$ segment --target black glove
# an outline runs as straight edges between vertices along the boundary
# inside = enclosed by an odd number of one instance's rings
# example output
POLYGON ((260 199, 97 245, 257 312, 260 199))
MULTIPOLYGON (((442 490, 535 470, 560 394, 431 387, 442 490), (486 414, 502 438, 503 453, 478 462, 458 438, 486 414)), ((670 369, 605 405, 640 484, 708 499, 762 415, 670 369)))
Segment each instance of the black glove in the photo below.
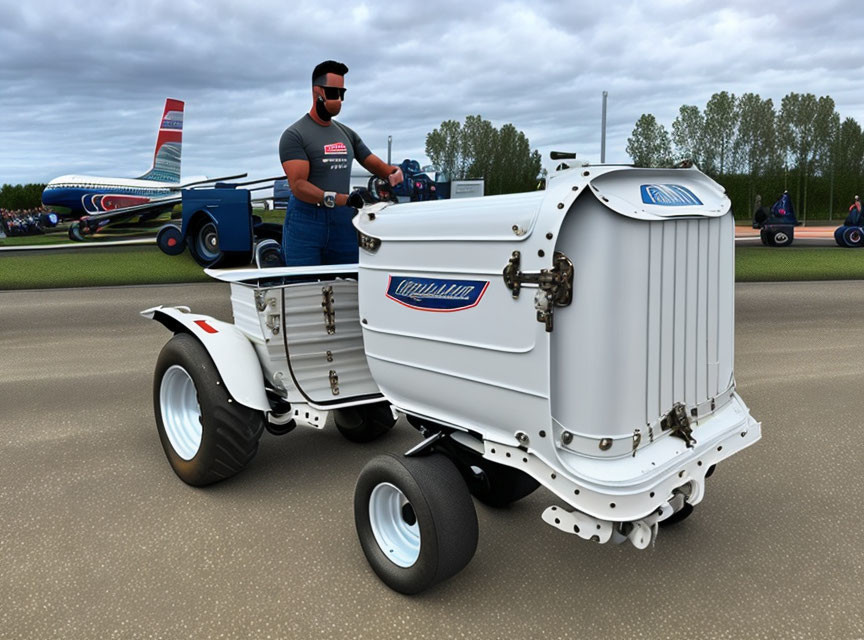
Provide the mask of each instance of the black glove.
POLYGON ((367 203, 372 202, 371 195, 366 189, 356 189, 348 195, 347 201, 347 205, 356 209, 362 209, 367 203))

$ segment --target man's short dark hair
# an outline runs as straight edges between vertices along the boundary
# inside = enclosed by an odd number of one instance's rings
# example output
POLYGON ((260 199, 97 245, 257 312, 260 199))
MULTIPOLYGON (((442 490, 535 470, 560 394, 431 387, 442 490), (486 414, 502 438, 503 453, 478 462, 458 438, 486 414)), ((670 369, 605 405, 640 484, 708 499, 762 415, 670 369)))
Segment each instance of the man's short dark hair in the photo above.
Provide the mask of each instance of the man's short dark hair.
POLYGON ((341 76, 346 75, 349 69, 344 63, 331 60, 327 60, 317 65, 314 69, 312 75, 312 82, 313 86, 321 86, 325 84, 326 80, 326 74, 331 73, 341 76))

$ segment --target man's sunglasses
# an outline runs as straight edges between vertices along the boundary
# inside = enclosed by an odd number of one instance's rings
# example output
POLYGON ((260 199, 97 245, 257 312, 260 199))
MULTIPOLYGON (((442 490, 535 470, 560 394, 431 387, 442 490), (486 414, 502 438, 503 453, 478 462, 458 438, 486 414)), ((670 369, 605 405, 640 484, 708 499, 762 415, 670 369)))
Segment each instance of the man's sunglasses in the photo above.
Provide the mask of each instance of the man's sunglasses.
POLYGON ((344 100, 346 89, 338 87, 322 86, 326 99, 331 100, 339 99, 340 100, 344 100))

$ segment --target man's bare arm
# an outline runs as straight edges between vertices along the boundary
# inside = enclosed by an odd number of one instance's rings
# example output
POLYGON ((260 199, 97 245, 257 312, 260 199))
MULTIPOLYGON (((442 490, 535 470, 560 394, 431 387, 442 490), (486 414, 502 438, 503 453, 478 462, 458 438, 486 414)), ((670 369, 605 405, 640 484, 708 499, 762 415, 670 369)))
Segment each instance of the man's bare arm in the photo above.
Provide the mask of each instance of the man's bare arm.
POLYGON ((369 154, 360 164, 365 168, 378 177, 384 179, 388 179, 392 187, 403 181, 404 177, 399 167, 389 165, 384 162, 374 154, 369 154))
MULTIPOLYGON (((282 165, 289 182, 290 187, 293 195, 302 201, 313 204, 317 204, 323 202, 324 191, 313 184, 308 180, 310 168, 309 162, 305 160, 286 160, 282 165)), ((347 203, 348 194, 336 194, 335 202, 336 206, 345 206, 347 203)))

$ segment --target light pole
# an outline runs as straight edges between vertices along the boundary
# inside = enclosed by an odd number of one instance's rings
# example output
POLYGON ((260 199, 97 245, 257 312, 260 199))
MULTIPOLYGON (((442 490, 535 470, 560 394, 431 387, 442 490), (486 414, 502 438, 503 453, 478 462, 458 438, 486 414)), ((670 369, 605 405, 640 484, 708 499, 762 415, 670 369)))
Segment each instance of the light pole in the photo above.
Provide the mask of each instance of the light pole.
POLYGON ((604 90, 602 93, 602 106, 601 129, 601 149, 600 160, 601 164, 605 162, 606 138, 606 130, 607 102, 608 92, 604 90))
POLYGON ((392 164, 391 160, 392 142, 392 135, 388 135, 388 144, 387 161, 387 165, 392 164))

